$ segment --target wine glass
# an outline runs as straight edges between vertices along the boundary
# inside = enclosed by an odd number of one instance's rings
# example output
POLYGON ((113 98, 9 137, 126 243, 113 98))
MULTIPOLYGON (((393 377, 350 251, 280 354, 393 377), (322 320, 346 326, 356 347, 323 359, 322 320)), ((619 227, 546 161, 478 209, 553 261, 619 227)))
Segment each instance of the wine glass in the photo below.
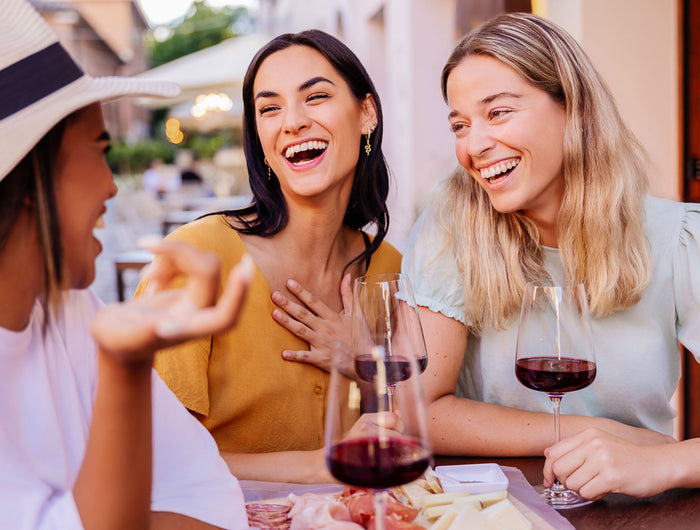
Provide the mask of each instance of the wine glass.
POLYGON ((353 306, 351 314, 353 351, 360 353, 354 357, 355 373, 363 380, 371 382, 375 376, 376 360, 378 356, 383 357, 386 370, 386 379, 389 403, 389 410, 393 410, 393 394, 395 385, 404 379, 407 366, 405 358, 409 354, 416 358, 421 373, 426 369, 428 360, 424 338, 411 283, 407 275, 400 273, 384 273, 367 275, 356 278, 353 287, 353 306))
MULTIPOLYGON (((591 384, 596 375, 596 363, 588 304, 584 286, 580 283, 568 283, 562 286, 533 282, 526 285, 523 299, 517 337, 515 369, 517 379, 528 388, 547 393, 552 403, 554 417, 555 443, 560 440, 559 412, 561 399, 565 393, 582 389, 591 384)), ((578 507, 592 502, 581 497, 576 493, 568 489, 556 479, 551 488, 539 487, 540 493, 547 503, 558 509, 578 507)))
MULTIPOLYGON (((391 357, 387 355, 387 344, 361 343, 361 349, 335 354, 331 371, 325 430, 325 452, 328 469, 335 478, 348 485, 372 490, 374 498, 374 517, 375 529, 384 530, 385 524, 388 489, 417 479, 429 466, 432 456, 429 439, 426 407, 416 353, 412 349, 413 342, 402 335, 410 331, 399 326, 393 328, 391 357), (358 373, 353 377, 345 377, 346 365, 342 355, 353 357, 358 373)), ((400 319, 394 312, 389 317, 400 319)))

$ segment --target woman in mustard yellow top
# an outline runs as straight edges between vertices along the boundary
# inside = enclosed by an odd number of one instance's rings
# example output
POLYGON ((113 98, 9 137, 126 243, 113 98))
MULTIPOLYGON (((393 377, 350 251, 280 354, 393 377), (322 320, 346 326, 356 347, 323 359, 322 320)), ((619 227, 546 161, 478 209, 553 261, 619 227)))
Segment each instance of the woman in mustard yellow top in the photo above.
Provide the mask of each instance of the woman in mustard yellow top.
POLYGON ((238 478, 298 482, 330 481, 322 452, 328 364, 333 338, 345 332, 340 315, 349 302, 349 279, 365 273, 400 272, 400 253, 383 240, 387 230, 388 172, 381 149, 382 117, 379 97, 365 69, 355 55, 342 42, 318 30, 278 36, 261 49, 250 64, 243 85, 244 117, 244 143, 253 201, 248 208, 211 215, 184 226, 169 235, 218 254, 225 275, 247 251, 257 266, 236 330, 183 345, 155 358, 156 370, 184 404, 210 430, 230 468, 238 478), (366 225, 374 225, 373 238, 361 231, 366 225))

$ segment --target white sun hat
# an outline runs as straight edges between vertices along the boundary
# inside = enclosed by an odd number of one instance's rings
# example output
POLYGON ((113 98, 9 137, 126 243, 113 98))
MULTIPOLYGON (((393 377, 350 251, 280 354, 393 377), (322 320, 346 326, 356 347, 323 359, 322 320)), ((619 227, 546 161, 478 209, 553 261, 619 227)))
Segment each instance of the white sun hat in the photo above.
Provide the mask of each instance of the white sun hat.
POLYGON ((179 87, 173 83, 124 77, 106 77, 94 78, 83 72, 58 41, 58 37, 46 22, 26 0, 0 0, 0 181, 4 178, 55 124, 74 111, 93 103, 126 96, 175 97, 179 92, 179 87))

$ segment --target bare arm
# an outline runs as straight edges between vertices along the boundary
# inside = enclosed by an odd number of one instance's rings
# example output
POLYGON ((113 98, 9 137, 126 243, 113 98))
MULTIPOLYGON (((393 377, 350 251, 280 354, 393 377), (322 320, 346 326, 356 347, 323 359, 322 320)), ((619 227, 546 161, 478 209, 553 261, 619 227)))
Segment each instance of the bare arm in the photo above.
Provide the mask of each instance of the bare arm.
POLYGON ((693 439, 675 443, 659 445, 637 445, 597 429, 588 429, 553 446, 546 451, 547 458, 543 472, 546 484, 552 484, 555 475, 568 487, 579 492, 585 498, 596 499, 610 492, 621 493, 637 497, 651 496, 671 488, 700 488, 700 439, 693 439))
MULTIPOLYGON (((337 483, 328 470, 325 461, 325 453, 323 448, 312 451, 294 451, 248 454, 241 454, 226 452, 221 453, 233 474, 242 479, 299 483, 337 483)), ((383 429, 389 429, 398 433, 403 432, 403 424, 399 414, 386 413, 365 413, 354 424, 348 436, 352 433, 356 436, 366 436, 368 432, 376 431, 377 425, 381 425, 383 429)))
MULTIPOLYGON (((202 335, 206 335, 227 329, 234 323, 243 299, 250 274, 245 265, 231 273, 224 294, 216 301, 219 278, 218 260, 181 242, 163 241, 151 248, 163 257, 158 267, 152 271, 158 284, 178 273, 188 274, 188 284, 182 289, 157 293, 127 303, 107 306, 96 315, 90 328, 99 348, 98 359, 99 384, 85 456, 72 493, 85 528, 149 528, 152 456, 151 417, 151 363, 156 350, 202 335)), ((181 518, 183 525, 189 518, 181 518)))
POLYGON ((222 452, 221 454, 233 474, 240 480, 254 480, 310 484, 315 483, 332 483, 337 482, 326 469, 324 449, 308 451, 292 451, 244 454, 240 453, 222 452))
MULTIPOLYGON (((509 456, 528 456, 541 455, 551 443, 552 417, 549 413, 531 412, 457 397, 455 393, 459 374, 466 349, 468 333, 466 326, 456 320, 422 307, 419 310, 429 357, 428 367, 423 377, 435 453, 452 455, 509 456)), ((628 426, 610 419, 563 415, 561 419, 561 434, 563 439, 590 427, 597 427, 639 444, 659 444, 671 441, 669 437, 656 432, 628 426)))

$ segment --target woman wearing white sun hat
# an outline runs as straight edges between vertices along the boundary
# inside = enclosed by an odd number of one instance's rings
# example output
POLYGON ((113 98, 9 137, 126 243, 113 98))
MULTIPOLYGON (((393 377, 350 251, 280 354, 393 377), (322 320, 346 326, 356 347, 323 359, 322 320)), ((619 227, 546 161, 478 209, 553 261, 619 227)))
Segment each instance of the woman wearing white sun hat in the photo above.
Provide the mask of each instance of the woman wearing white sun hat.
POLYGON ((150 249, 161 256, 158 268, 149 271, 155 286, 178 274, 186 274, 190 282, 180 291, 156 292, 135 302, 104 308, 87 288, 95 277, 95 258, 102 248, 91 233, 117 189, 104 158, 109 143, 99 102, 122 96, 173 96, 179 89, 171 84, 115 77, 97 79, 84 74, 57 41, 56 35, 25 0, 3 0, 0 10, 0 262, 0 402, 0 528, 173 528, 248 528, 241 490, 219 455, 215 443, 201 425, 189 415, 150 368, 155 350, 232 326, 252 272, 248 259, 229 276, 223 295, 215 301, 220 276, 217 259, 179 242, 152 242, 150 249))

